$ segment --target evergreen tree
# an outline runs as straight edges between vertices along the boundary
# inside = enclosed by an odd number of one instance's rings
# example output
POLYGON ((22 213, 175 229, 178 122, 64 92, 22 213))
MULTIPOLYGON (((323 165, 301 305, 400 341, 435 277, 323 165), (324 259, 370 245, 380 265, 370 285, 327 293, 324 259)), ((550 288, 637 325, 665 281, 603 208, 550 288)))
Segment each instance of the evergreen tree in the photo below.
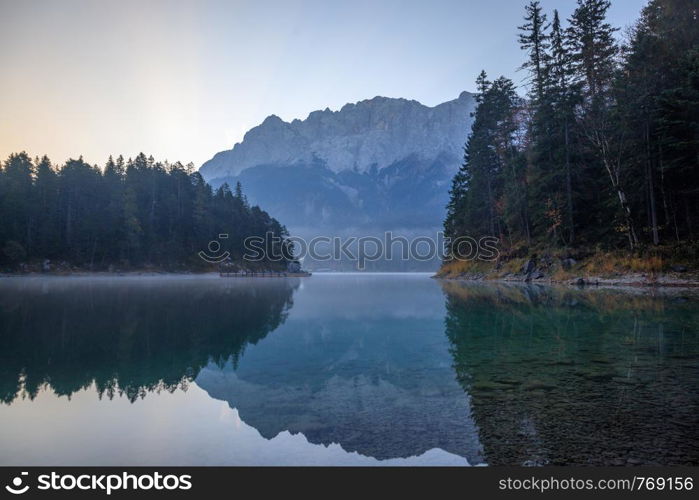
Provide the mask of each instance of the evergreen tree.
POLYGON ((513 253, 525 247, 588 246, 613 248, 693 242, 699 230, 699 53, 698 6, 691 0, 650 0, 624 46, 620 48, 615 38, 616 30, 605 19, 611 2, 603 0, 579 0, 566 28, 562 24, 559 13, 554 11, 550 30, 539 3, 531 0, 525 9, 525 23, 520 27, 519 44, 529 55, 523 67, 529 71, 530 87, 526 101, 517 97, 510 82, 502 78, 490 83, 484 71, 478 76, 475 120, 465 148, 464 163, 453 178, 444 226, 447 235, 453 240, 461 236, 497 235, 513 253))
POLYGON ((550 27, 547 23, 547 16, 543 13, 539 0, 532 0, 525 8, 525 24, 518 28, 521 32, 518 37, 519 43, 522 50, 526 50, 528 54, 528 60, 522 65, 522 69, 528 69, 532 75, 531 97, 539 103, 543 102, 544 96, 547 91, 548 77, 547 73, 548 63, 549 36, 547 31, 550 27))
POLYGON ((13 241, 16 248, 21 248, 23 252, 32 252, 33 222, 32 216, 35 212, 32 206, 32 195, 34 168, 32 160, 25 152, 16 154, 11 154, 5 164, 3 172, 4 182, 4 193, 1 201, 3 217, 0 218, 4 227, 6 241, 13 241))
MULTIPOLYGON (((110 267, 151 266, 178 268, 206 265, 197 254, 221 234, 230 234, 226 243, 235 259, 242 260, 244 255, 244 239, 249 236, 265 237, 267 232, 279 237, 276 250, 289 249, 287 229, 257 207, 250 207, 240 185, 234 195, 226 184, 215 192, 190 165, 161 163, 141 153, 126 163, 122 157, 109 157, 103 169, 88 164, 81 158, 69 160, 59 168, 54 167, 46 157, 33 161, 24 153, 9 156, 0 171, 0 264, 16 265, 22 262, 40 262, 45 258, 94 269, 110 267)), ((291 256, 287 251, 285 258, 254 264, 259 268, 283 269, 291 256)))
MULTIPOLYGON (((529 224, 527 210, 525 171, 514 138, 517 127, 516 114, 518 102, 513 83, 508 79, 501 77, 491 83, 483 71, 477 81, 479 92, 477 99, 479 104, 474 116, 474 121, 465 151, 464 163, 452 182, 448 212, 444 225, 446 236, 453 239, 463 236, 478 238, 485 236, 500 236, 507 234, 512 240, 513 234, 529 238, 529 224)), ((457 248, 450 248, 452 254, 457 248)))
POLYGON ((557 137, 557 148, 555 158, 559 165, 563 165, 565 176, 565 216, 568 237, 566 243, 572 246, 575 242, 575 227, 573 181, 572 138, 573 134, 571 129, 575 120, 574 109, 577 102, 578 93, 576 87, 572 84, 571 56, 566 46, 565 33, 562 28, 558 10, 554 10, 551 38, 551 54, 548 60, 549 64, 549 73, 552 85, 550 93, 554 116, 555 126, 558 132, 557 137))
POLYGON ((606 22, 606 14, 612 3, 608 0, 577 0, 578 5, 569 21, 570 26, 567 31, 567 41, 569 45, 573 73, 578 81, 582 83, 589 106, 593 108, 606 106, 605 99, 615 71, 615 57, 618 51, 614 36, 616 29, 606 22))
POLYGON ((627 234, 629 244, 632 249, 638 246, 639 242, 631 206, 624 184, 626 180, 623 159, 626 145, 622 139, 623 131, 615 121, 618 117, 612 90, 618 48, 614 38, 615 28, 606 22, 606 15, 611 3, 607 0, 578 0, 578 6, 570 20, 568 37, 571 49, 573 70, 582 89, 584 98, 580 114, 579 127, 591 149, 591 153, 595 161, 601 165, 608 176, 612 189, 617 197, 622 219, 618 227, 627 234))
POLYGON ((692 238, 693 224, 691 215, 697 208, 697 197, 681 186, 696 182, 697 144, 697 114, 696 81, 692 83, 692 66, 696 64, 698 41, 696 6, 686 0, 652 0, 642 11, 641 17, 634 27, 624 54, 623 70, 618 82, 620 108, 626 132, 625 141, 630 144, 629 153, 625 156, 626 166, 635 173, 635 195, 632 200, 638 212, 646 215, 639 221, 651 235, 654 245, 666 240, 692 238))
POLYGON ((36 222, 36 245, 35 252, 40 255, 44 255, 48 258, 53 258, 55 250, 53 246, 58 239, 59 230, 58 221, 59 206, 58 201, 58 176, 48 157, 44 155, 36 164, 36 178, 34 183, 32 203, 34 210, 33 218, 36 222))

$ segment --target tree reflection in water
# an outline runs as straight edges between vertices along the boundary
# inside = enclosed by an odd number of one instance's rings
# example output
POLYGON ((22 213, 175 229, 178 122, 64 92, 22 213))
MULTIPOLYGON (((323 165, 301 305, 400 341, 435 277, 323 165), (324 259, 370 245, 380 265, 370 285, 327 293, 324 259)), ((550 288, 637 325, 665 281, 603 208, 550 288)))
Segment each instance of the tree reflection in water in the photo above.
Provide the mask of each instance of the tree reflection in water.
POLYGON ((699 441, 695 430, 699 429, 699 314, 696 298, 676 291, 668 296, 612 290, 578 290, 531 286, 478 285, 443 282, 447 302, 446 333, 450 339, 458 381, 472 397, 472 409, 488 464, 615 464, 699 464, 699 441))
POLYGON ((240 280, 202 280, 172 277, 152 279, 104 278, 38 279, 19 282, 12 280, 0 280, 0 399, 9 404, 18 396, 33 398, 47 383, 57 395, 67 395, 95 383, 100 396, 124 395, 131 400, 145 396, 147 392, 183 388, 210 362, 236 364, 248 344, 254 344, 278 327, 286 318, 298 280, 257 280, 252 291, 240 280))

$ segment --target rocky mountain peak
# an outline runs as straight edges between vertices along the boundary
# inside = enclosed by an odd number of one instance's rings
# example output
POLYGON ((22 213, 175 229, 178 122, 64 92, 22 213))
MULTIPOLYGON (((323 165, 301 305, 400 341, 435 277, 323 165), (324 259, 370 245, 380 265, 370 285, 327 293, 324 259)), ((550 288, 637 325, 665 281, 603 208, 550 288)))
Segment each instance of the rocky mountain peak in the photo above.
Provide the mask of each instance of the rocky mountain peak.
POLYGON ((245 135, 244 140, 230 150, 219 153, 201 167, 201 173, 208 180, 237 175, 246 169, 261 165, 286 165, 304 163, 319 159, 335 174, 346 170, 365 172, 373 168, 383 169, 411 155, 427 159, 443 154, 459 159, 470 127, 474 98, 469 92, 462 92, 457 99, 431 108, 411 99, 378 97, 344 105, 338 112, 328 109, 311 112, 305 120, 294 120, 289 123, 272 114, 245 135))

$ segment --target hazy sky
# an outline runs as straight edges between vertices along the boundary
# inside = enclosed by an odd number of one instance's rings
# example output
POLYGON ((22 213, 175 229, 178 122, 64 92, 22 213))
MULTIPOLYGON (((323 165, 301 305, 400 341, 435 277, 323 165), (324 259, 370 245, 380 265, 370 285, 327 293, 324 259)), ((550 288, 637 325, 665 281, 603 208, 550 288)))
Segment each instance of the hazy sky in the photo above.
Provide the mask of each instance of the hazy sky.
MULTIPOLYGON (((483 67, 492 76, 503 74, 519 81, 524 76, 514 70, 522 63, 523 53, 516 45, 516 26, 520 23, 525 0, 377 0, 193 1, 0 0, 0 157, 4 159, 11 152, 25 150, 32 155, 48 154, 55 163, 83 154, 87 161, 102 164, 110 153, 132 156, 141 150, 160 159, 191 161, 198 166, 218 151, 228 149, 267 116, 274 113, 286 120, 306 117, 310 111, 326 108, 338 109, 344 104, 380 95, 415 99, 431 106, 457 97, 462 90, 473 90, 475 77, 483 67)), ((646 0, 615 0, 609 17, 612 23, 621 27, 630 25, 646 0)), ((546 9, 558 8, 565 19, 571 14, 576 0, 541 0, 546 9)))

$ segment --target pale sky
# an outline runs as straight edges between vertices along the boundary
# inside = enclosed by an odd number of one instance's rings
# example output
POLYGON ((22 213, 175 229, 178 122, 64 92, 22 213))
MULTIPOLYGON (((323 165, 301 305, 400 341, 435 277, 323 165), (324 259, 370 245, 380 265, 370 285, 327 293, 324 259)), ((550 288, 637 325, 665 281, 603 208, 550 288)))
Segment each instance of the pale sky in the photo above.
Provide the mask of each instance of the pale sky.
MULTIPOLYGON (((475 78, 482 68, 494 77, 503 74, 521 82, 524 74, 515 72, 525 56, 515 42, 525 0, 284 0, 277 1, 159 0, 0 0, 0 159, 23 149, 33 156, 47 154, 56 163, 82 154, 88 162, 103 164, 109 154, 132 156, 142 151, 161 160, 201 163, 242 139, 245 132, 273 113, 287 120, 305 117, 315 109, 339 109, 343 104, 378 96, 412 98, 430 106, 456 98, 462 90, 473 90, 475 78)), ((611 23, 622 28, 634 22, 646 0, 615 0, 610 13, 611 23)), ((576 0, 541 0, 547 10, 558 8, 563 18, 570 16, 576 0)))

